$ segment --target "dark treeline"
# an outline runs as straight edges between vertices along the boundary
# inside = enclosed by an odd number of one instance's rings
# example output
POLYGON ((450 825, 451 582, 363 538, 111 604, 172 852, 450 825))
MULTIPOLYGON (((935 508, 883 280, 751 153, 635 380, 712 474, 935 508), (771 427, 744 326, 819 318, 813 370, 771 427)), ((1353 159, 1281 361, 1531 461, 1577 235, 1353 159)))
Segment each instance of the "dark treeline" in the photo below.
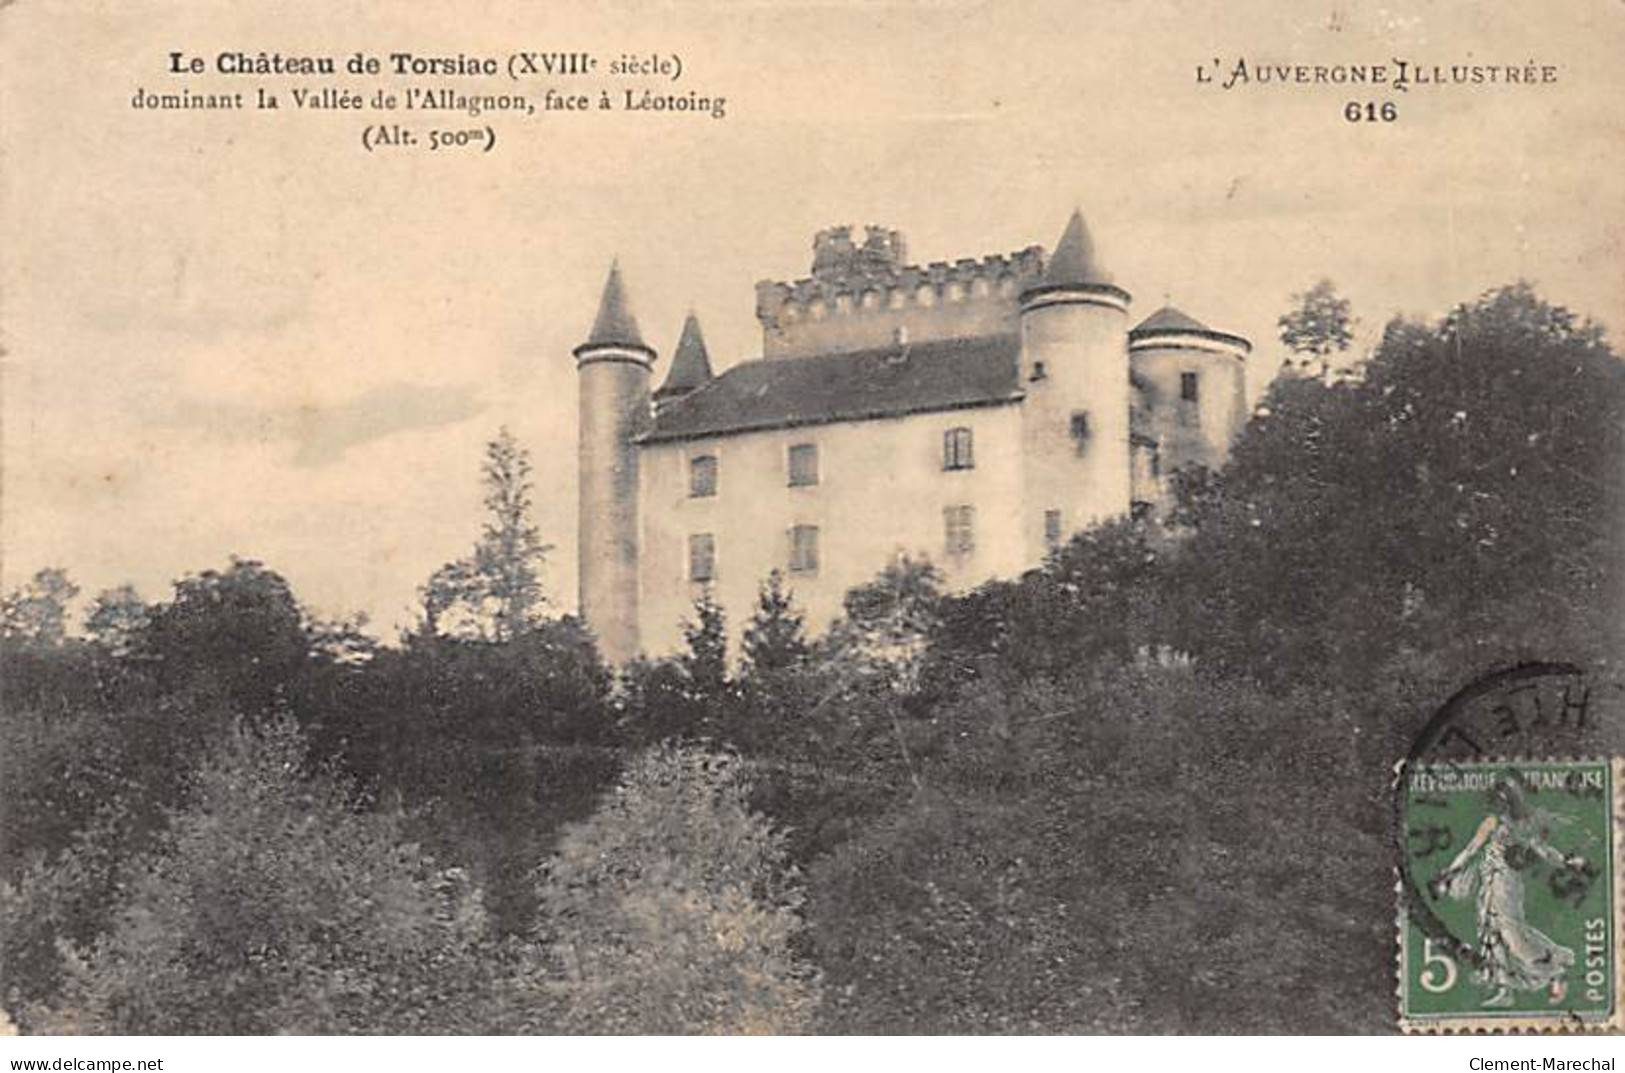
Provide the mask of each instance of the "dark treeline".
MULTIPOLYGON (((782 578, 769 578, 733 653, 719 608, 696 605, 682 655, 609 672, 579 622, 551 614, 535 577, 546 548, 530 523, 530 463, 506 433, 490 446, 483 471, 489 520, 471 553, 428 579, 421 622, 392 646, 307 614, 279 574, 251 560, 185 578, 157 605, 118 589, 96 598, 79 636, 67 627, 72 581, 53 569, 6 597, 0 761, 0 987, 9 1016, 26 1030, 146 1032, 824 1031, 829 1032, 1380 1031, 1393 1024, 1392 766, 1431 711, 1466 680, 1524 658, 1563 658, 1618 680, 1625 369, 1592 327, 1519 286, 1496 291, 1431 325, 1394 321, 1357 377, 1287 376, 1274 383, 1222 472, 1180 471, 1168 519, 1111 524, 1078 537, 1025 577, 948 597, 928 563, 903 558, 848 595, 844 619, 812 639, 782 578)), ((1290 345, 1321 361, 1348 343, 1346 312, 1320 287, 1282 327, 1290 345)))

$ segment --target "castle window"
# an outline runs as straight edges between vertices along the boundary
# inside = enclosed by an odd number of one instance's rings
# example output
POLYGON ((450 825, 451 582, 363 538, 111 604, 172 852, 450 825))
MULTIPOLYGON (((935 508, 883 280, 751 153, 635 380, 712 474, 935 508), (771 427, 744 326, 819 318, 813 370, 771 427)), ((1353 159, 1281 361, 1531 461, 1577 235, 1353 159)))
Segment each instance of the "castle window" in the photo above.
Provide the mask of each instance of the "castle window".
POLYGON ((1180 378, 1180 387, 1181 399, 1188 402, 1197 402, 1199 394, 1199 381, 1197 372, 1182 372, 1180 378))
POLYGON ((1090 434, 1089 414, 1085 411, 1076 411, 1071 414, 1069 424, 1069 434, 1074 443, 1076 452, 1080 456, 1084 454, 1090 434))
POLYGON ((816 444, 797 444, 789 447, 787 456, 788 484, 793 487, 818 485, 819 481, 818 453, 816 444))
POLYGON ((691 458, 689 471, 690 497, 710 497, 717 495, 718 467, 718 458, 713 455, 702 455, 691 458))
POLYGON ((1048 549, 1053 550, 1061 544, 1062 524, 1062 513, 1058 508, 1044 511, 1044 536, 1045 544, 1048 549))
POLYGON ((966 470, 974 468, 973 434, 971 428, 957 427, 945 431, 943 442, 943 470, 966 470))
POLYGON ((688 542, 689 564, 689 580, 695 582, 711 582, 715 576, 715 539, 713 534, 691 534, 688 542))
POLYGON ((807 525, 795 525, 790 530, 790 545, 789 570, 793 573, 805 574, 816 573, 819 567, 818 540, 819 530, 817 526, 807 525))
POLYGON ((1150 470, 1153 478, 1160 478, 1161 474, 1160 447, 1153 447, 1150 452, 1150 470))
POLYGON ((974 523, 975 519, 975 508, 969 505, 957 505, 944 508, 945 538, 946 553, 951 556, 969 555, 975 548, 974 523))

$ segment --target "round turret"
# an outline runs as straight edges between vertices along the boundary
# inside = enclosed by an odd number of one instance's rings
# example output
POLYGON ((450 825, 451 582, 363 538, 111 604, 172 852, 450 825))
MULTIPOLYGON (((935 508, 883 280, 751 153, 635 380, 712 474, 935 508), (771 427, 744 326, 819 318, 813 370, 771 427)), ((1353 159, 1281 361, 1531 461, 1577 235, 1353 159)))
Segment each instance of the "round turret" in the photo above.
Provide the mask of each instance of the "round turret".
POLYGON ((650 378, 656 352, 644 343, 625 296, 618 265, 612 265, 588 340, 573 350, 578 370, 579 426, 578 574, 581 617, 595 635, 603 658, 614 666, 638 655, 639 480, 636 438, 650 418, 650 378))
POLYGON ((1232 442, 1246 421, 1245 390, 1245 365, 1252 346, 1245 338, 1210 328, 1171 306, 1162 307, 1129 332, 1130 363, 1140 387, 1147 434, 1157 442, 1160 468, 1163 473, 1194 461, 1214 470, 1222 466, 1232 442))
POLYGON ((1022 290, 1020 299, 1023 466, 1030 517, 1022 519, 1030 558, 1041 558, 1046 549, 1073 532, 1129 511, 1131 488, 1128 357, 1126 351, 1126 311, 1131 297, 1103 271, 1081 214, 1075 211, 1040 277, 1022 290))

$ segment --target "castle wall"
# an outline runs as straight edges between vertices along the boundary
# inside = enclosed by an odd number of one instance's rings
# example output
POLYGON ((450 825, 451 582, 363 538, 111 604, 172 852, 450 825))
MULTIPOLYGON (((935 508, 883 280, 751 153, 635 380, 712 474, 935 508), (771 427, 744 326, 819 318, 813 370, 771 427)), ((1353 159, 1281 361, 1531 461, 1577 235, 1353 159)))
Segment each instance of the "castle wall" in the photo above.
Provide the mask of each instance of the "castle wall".
POLYGON ((1216 470, 1223 465, 1231 445, 1247 420, 1244 348, 1193 334, 1172 334, 1131 342, 1130 358, 1134 372, 1143 385, 1147 433, 1158 441, 1163 475, 1182 465, 1195 462, 1216 470), (1188 372, 1197 376, 1197 399, 1193 403, 1182 398, 1181 376, 1188 372))
POLYGON ((1042 268, 1042 252, 1035 247, 1014 254, 873 271, 858 270, 786 283, 765 281, 757 285, 757 316, 763 328, 764 357, 788 357, 881 347, 894 343, 900 328, 912 342, 1014 333, 1017 329, 1020 291, 1037 277, 1042 268))
POLYGON ((1025 553, 1030 564, 1041 563, 1050 546, 1044 513, 1060 510, 1060 538, 1063 542, 1076 532, 1129 511, 1131 495, 1130 422, 1131 396, 1128 373, 1126 294, 1113 288, 1084 286, 1050 289, 1028 299, 1028 312, 1022 317, 1023 454, 1026 509, 1022 519, 1025 553))
POLYGON ((688 536, 711 532, 716 541, 715 599, 726 609, 734 656, 743 626, 755 606, 758 587, 774 568, 781 570, 812 635, 821 634, 840 613, 846 591, 874 577, 899 551, 926 558, 943 571, 949 588, 962 591, 993 577, 1015 577, 1029 564, 1023 548, 1019 406, 1007 405, 857 422, 846 422, 644 446, 638 472, 643 500, 640 633, 647 654, 666 655, 682 648, 681 621, 690 617, 701 586, 688 580, 688 536), (975 549, 959 556, 946 553, 945 507, 973 506, 975 549), (817 574, 789 572, 790 528, 796 525, 819 527, 817 574), (788 487, 786 455, 790 445, 818 444, 820 482, 812 487, 788 487), (956 426, 972 429, 975 469, 943 470, 943 432, 956 426), (719 458, 717 496, 690 498, 688 459, 707 453, 719 458))

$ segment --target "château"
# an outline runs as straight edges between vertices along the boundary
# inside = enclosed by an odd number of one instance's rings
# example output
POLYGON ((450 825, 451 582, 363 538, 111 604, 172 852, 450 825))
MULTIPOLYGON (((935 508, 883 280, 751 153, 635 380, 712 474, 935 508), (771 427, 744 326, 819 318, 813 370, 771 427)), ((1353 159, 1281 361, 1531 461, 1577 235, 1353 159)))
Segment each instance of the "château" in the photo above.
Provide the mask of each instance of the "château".
POLYGON ((659 356, 638 327, 619 268, 612 266, 588 338, 574 350, 579 380, 579 580, 581 613, 610 663, 675 651, 696 597, 709 591, 737 632, 769 572, 779 570, 815 630, 839 616, 844 595, 902 553, 930 560, 953 590, 1023 573, 1077 531, 1113 518, 1157 509, 1167 494, 1166 473, 1190 461, 1217 467, 1246 418, 1245 369, 1250 343, 1166 305, 1131 326, 1131 295, 1103 268, 1081 213, 1074 213, 1052 252, 1036 245, 1007 254, 911 265, 898 230, 830 228, 816 234, 808 276, 756 284, 761 354, 716 373, 697 317, 690 313, 657 387, 659 356))

